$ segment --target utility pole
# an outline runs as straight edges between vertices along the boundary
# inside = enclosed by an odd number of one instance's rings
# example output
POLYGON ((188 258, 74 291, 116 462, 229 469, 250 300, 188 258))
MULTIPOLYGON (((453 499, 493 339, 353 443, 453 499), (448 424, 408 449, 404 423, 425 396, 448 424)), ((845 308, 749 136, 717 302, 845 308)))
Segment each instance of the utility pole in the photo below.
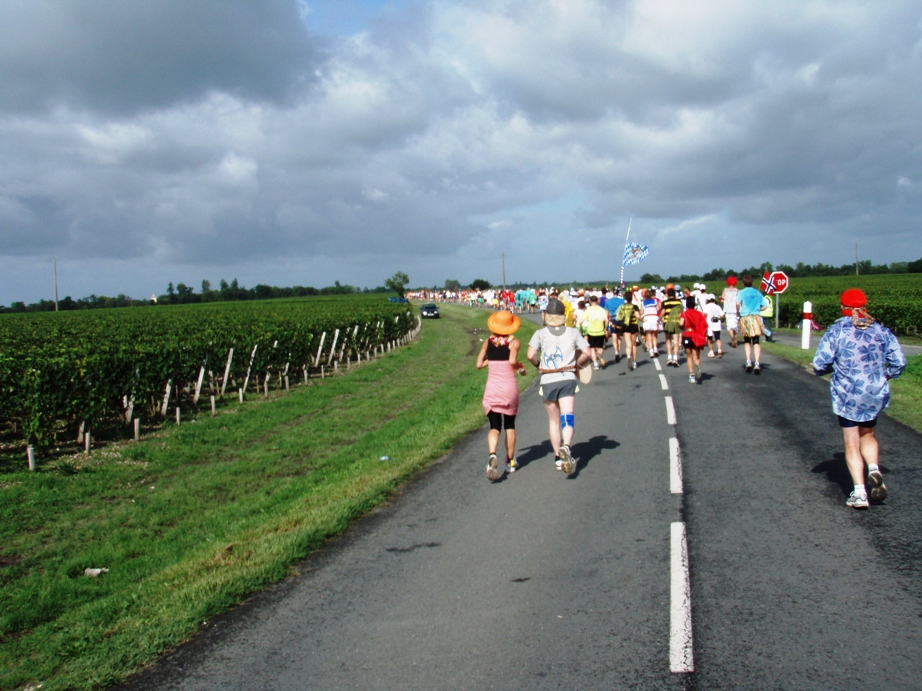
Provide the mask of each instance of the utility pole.
POLYGON ((55 295, 55 311, 58 312, 58 283, 56 266, 57 258, 55 257, 53 258, 54 268, 54 273, 55 295))

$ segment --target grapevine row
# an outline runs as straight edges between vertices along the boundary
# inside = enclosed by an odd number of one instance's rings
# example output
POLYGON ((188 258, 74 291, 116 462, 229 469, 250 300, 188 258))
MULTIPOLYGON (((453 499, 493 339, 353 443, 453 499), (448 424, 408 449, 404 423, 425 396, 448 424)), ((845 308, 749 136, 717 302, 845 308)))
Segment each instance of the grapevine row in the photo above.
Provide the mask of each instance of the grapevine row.
POLYGON ((0 418, 20 425, 28 444, 40 449, 52 445, 61 425, 92 425, 113 418, 163 417, 170 401, 190 403, 202 390, 222 392, 290 376, 307 376, 309 372, 378 349, 407 335, 416 325, 416 319, 406 305, 311 299, 99 312, 32 315, 9 315, 0 320, 0 418))

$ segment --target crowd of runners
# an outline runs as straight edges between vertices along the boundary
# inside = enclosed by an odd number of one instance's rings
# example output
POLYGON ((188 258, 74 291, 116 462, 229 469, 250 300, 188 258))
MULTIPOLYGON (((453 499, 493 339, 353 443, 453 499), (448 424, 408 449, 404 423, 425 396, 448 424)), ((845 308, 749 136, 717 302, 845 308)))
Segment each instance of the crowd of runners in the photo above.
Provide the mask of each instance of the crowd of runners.
MULTIPOLYGON (((691 385, 702 383, 701 354, 706 351, 706 358, 723 359, 724 327, 729 348, 737 348, 741 341, 745 352, 745 372, 760 376, 761 338, 771 339, 772 300, 754 287, 751 275, 740 277, 728 276, 719 296, 698 282, 687 288, 671 283, 661 286, 571 290, 537 289, 473 292, 447 298, 494 309, 488 320, 489 337, 485 340, 477 359, 477 368, 490 368, 482 404, 489 420, 487 478, 493 482, 516 470, 515 425, 519 397, 515 374, 525 372, 519 357, 521 345, 514 335, 520 324, 519 313, 541 313, 543 325, 529 340, 525 357, 540 371, 540 391, 548 417, 549 435, 557 469, 569 476, 577 469, 570 448, 575 430, 575 398, 580 381, 591 380, 591 372, 608 367, 604 354, 610 341, 613 364, 625 363, 624 375, 637 369, 638 351, 652 359, 661 357, 661 342, 668 366, 679 368, 683 356, 691 385), (497 455, 501 435, 505 433, 505 460, 497 455)), ((853 289, 842 294, 843 317, 827 329, 813 363, 817 374, 833 374, 831 389, 834 411, 842 428, 847 464, 856 485, 846 504, 854 509, 868 508, 870 499, 881 501, 888 495, 879 466, 875 428, 878 415, 889 402, 889 379, 900 375, 906 362, 895 336, 867 314, 865 294, 853 289)))

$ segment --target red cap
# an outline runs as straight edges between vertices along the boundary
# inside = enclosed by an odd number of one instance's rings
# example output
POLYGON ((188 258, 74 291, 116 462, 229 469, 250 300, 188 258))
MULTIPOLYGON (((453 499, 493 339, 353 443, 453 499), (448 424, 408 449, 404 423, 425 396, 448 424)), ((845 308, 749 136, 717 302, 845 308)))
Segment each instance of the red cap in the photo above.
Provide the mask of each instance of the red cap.
POLYGON ((840 302, 843 307, 852 308, 858 308, 866 306, 868 300, 862 290, 854 288, 844 291, 841 296, 840 302))
POLYGON ((728 276, 726 279, 726 284, 729 286, 733 286, 737 285, 737 278, 734 276, 728 276))

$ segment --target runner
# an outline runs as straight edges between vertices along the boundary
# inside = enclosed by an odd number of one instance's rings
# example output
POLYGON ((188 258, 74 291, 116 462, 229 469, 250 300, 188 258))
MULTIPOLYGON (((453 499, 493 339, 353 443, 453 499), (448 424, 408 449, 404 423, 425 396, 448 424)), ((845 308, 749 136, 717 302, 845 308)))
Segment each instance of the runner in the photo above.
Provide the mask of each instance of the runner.
POLYGON ((488 367, 488 375, 482 403, 490 425, 488 436, 488 462, 486 470, 487 479, 491 481, 499 480, 508 472, 515 472, 517 465, 515 454, 516 441, 515 422, 518 406, 519 396, 515 373, 519 371, 524 374, 524 367, 517 361, 521 343, 511 335, 520 327, 520 319, 507 310, 492 313, 486 323, 492 334, 485 340, 478 356, 476 365, 478 369, 488 367), (505 428, 505 461, 500 466, 496 454, 501 432, 505 428))
POLYGON ((624 298, 620 296, 620 290, 616 288, 608 298, 606 302, 606 309, 609 313, 609 327, 612 345, 614 351, 615 363, 621 362, 621 344, 623 333, 623 327, 619 325, 616 320, 616 316, 619 309, 625 302, 624 298))
POLYGON ((679 320, 683 330, 682 336, 686 357, 686 362, 689 373, 689 382, 693 384, 700 383, 702 377, 700 369, 700 352, 707 339, 707 324, 705 316, 696 308, 697 302, 695 296, 688 296, 685 303, 686 307, 679 320))
POLYGON ((813 361, 814 372, 819 375, 833 373, 830 385, 833 409, 843 433, 846 463, 855 486, 845 505, 855 509, 868 509, 869 503, 865 480, 865 464, 871 489, 870 499, 881 502, 889 495, 878 464, 879 448, 875 433, 878 415, 889 405, 889 380, 901 375, 906 365, 906 359, 895 336, 886 328, 876 323, 866 310, 867 300, 861 289, 848 289, 841 296, 842 316, 827 329, 818 346, 813 361))
POLYGON ((609 313, 599 305, 599 299, 596 295, 592 295, 589 300, 590 306, 586 309, 583 322, 586 326, 586 335, 589 345, 594 371, 605 367, 606 363, 603 357, 606 338, 606 330, 609 318, 609 313))
POLYGON ((667 357, 667 366, 679 367, 678 359, 682 329, 680 321, 683 310, 683 303, 676 295, 675 287, 669 286, 666 291, 666 297, 661 307, 661 313, 664 327, 667 357))
POLYGON ((746 357, 746 372, 758 375, 761 371, 760 362, 761 347, 759 341, 762 334, 760 311, 762 307, 763 295, 753 287, 752 275, 746 274, 743 278, 744 289, 739 292, 737 299, 739 304, 740 324, 740 329, 744 339, 744 346, 746 357), (753 353, 755 358, 754 364, 752 359, 753 353))
POLYGON ((616 328, 620 328, 623 335, 625 356, 627 357, 627 370, 635 370, 637 366, 636 361, 636 339, 639 329, 639 308, 633 304, 633 295, 630 291, 625 294, 625 301, 619 308, 616 314, 616 328))
POLYGON ((708 357, 713 358, 723 358, 722 346, 720 338, 720 332, 721 320, 724 316, 724 311, 716 303, 716 299, 713 295, 709 295, 704 311, 708 327, 708 334, 707 338, 709 350, 708 357), (714 347, 716 342, 717 350, 715 354, 714 347))
POLYGON ((650 357, 658 357, 659 353, 658 348, 658 342, 659 320, 660 315, 659 304, 653 296, 653 290, 645 290, 641 307, 643 318, 644 341, 650 357))
POLYGON ((736 276, 727 276, 726 281, 727 286, 723 291, 721 297, 721 302, 725 315, 727 330, 731 340, 729 345, 733 348, 737 348, 737 339, 739 327, 739 310, 737 280, 736 276))
POLYGON ((576 461, 572 458, 570 447, 575 429, 575 394, 578 390, 575 369, 584 365, 590 360, 589 345, 577 330, 565 326, 566 316, 564 305, 558 300, 551 300, 548 305, 545 317, 545 327, 535 332, 529 343, 526 358, 541 371, 540 390, 548 417, 550 441, 555 454, 555 466, 568 476, 576 471, 576 461))

